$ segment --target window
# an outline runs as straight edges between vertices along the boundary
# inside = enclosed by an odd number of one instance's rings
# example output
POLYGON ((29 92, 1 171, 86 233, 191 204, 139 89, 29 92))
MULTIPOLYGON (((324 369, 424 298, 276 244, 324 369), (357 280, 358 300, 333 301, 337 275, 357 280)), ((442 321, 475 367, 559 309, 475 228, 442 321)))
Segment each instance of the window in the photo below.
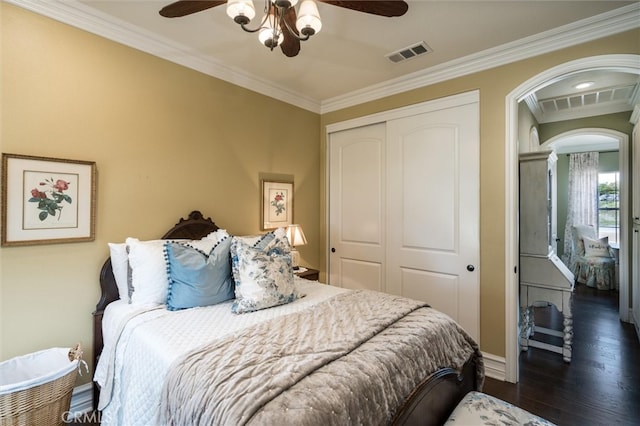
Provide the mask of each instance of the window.
POLYGON ((599 173, 598 180, 598 220, 599 238, 607 236, 610 243, 619 243, 619 231, 620 223, 619 194, 619 172, 608 172, 606 173, 599 173))

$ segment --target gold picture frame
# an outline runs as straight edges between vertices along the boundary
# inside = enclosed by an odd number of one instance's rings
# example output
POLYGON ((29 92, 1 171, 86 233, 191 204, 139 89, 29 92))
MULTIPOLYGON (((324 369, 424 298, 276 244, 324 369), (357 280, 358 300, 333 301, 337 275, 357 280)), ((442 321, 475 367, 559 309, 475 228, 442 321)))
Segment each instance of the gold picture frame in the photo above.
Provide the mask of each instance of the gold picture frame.
POLYGON ((293 182, 283 182, 268 180, 262 180, 262 198, 261 221, 261 229, 266 230, 275 229, 281 227, 286 227, 293 223, 293 182))
POLYGON ((2 153, 2 202, 3 208, 1 246, 17 246, 90 241, 95 240, 95 216, 96 168, 95 162, 2 153))

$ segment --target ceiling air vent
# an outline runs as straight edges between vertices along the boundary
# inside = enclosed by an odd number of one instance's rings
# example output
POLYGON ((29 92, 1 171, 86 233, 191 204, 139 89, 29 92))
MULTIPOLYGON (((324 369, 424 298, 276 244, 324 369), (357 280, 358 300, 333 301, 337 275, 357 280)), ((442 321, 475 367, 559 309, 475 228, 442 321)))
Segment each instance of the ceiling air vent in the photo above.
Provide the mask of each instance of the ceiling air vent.
POLYGON ((395 63, 401 62, 430 52, 433 50, 423 41, 421 42, 402 49, 396 51, 386 55, 389 60, 395 63))

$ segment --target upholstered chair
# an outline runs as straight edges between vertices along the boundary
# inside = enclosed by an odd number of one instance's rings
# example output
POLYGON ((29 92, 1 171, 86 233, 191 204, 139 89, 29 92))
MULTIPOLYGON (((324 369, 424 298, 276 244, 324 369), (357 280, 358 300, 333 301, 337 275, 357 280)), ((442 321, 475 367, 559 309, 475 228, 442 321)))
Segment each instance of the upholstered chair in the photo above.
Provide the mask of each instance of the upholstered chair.
POLYGON ((580 284, 584 284, 589 287, 594 287, 600 290, 617 290, 617 285, 615 277, 615 258, 608 243, 608 237, 598 238, 594 227, 590 225, 576 225, 572 227, 572 253, 570 261, 569 268, 574 274, 576 282, 580 284))

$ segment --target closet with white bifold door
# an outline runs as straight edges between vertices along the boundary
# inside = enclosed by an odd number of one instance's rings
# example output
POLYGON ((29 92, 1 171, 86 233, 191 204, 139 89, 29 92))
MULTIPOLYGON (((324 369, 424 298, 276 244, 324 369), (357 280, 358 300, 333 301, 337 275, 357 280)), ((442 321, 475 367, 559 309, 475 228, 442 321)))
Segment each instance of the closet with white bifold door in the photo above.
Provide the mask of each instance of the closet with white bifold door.
POLYGON ((455 319, 479 342, 479 93, 475 91, 327 126, 328 224, 328 284, 353 289, 372 289, 424 301, 455 319))

